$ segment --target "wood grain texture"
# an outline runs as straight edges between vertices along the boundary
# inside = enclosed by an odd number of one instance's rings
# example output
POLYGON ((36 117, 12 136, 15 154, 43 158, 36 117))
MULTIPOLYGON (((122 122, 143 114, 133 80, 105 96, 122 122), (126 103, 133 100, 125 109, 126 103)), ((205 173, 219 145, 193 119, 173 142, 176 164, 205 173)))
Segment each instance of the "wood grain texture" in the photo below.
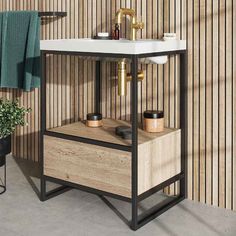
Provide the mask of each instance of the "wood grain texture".
MULTIPOLYGON (((103 125, 102 127, 92 128, 86 126, 84 121, 82 122, 78 122, 55 128, 49 129, 49 131, 60 133, 68 135, 78 136, 87 138, 92 139, 119 144, 122 145, 131 145, 131 140, 127 140, 123 139, 115 134, 115 128, 118 126, 131 126, 128 122, 120 120, 108 119, 103 119, 103 125)), ((138 143, 141 144, 163 136, 167 135, 176 130, 177 129, 171 128, 165 128, 163 132, 155 133, 148 133, 142 130, 143 129, 138 129, 138 143)))
POLYGON ((45 137, 45 144, 44 173, 45 175, 57 178, 82 185, 95 188, 100 190, 118 194, 123 196, 130 197, 131 181, 131 156, 126 152, 99 147, 91 148, 91 145, 49 137, 45 137))
MULTIPOLYGON (((42 39, 81 37, 91 37, 98 31, 110 31, 114 26, 115 11, 122 7, 132 7, 136 9, 137 15, 145 24, 145 29, 137 34, 139 38, 161 38, 164 31, 175 31, 180 38, 187 39, 188 51, 188 148, 188 198, 214 205, 236 210, 236 102, 236 14, 236 2, 232 0, 198 0, 194 1, 180 0, 175 1, 169 0, 129 0, 123 1, 101 0, 97 1, 89 0, 29 0, 25 1, 11 0, 0 0, 0 11, 9 10, 60 10, 68 12, 68 16, 61 19, 43 19, 42 24, 41 35, 42 39)), ((93 111, 94 105, 94 91, 95 67, 94 62, 86 62, 74 57, 48 55, 47 60, 47 97, 48 101, 47 112, 47 127, 51 128, 76 121, 80 118, 84 119, 87 112, 93 111)), ((165 113, 165 125, 178 127, 179 112, 177 108, 179 104, 179 94, 172 90, 177 88, 179 62, 177 57, 172 57, 166 66, 146 65, 138 65, 143 69, 147 79, 139 84, 139 120, 142 120, 141 112, 148 108, 163 109, 165 113)), ((40 122, 39 103, 39 90, 37 89, 29 93, 10 89, 0 89, 0 97, 18 98, 21 105, 31 106, 33 111, 27 118, 29 126, 24 128, 18 128, 13 138, 13 152, 15 156, 35 161, 39 160, 39 126, 40 122)), ((103 72, 102 77, 102 107, 104 116, 123 120, 130 119, 130 96, 121 99, 117 94, 117 81, 116 77, 117 69, 114 63, 102 63, 103 72)), ((128 19, 123 19, 122 36, 124 37, 129 34, 128 19)), ((167 189, 174 192, 176 185, 167 189)))
MULTIPOLYGON (((53 137, 45 136, 44 153, 45 151, 44 166, 44 174, 53 177, 90 187, 128 197, 131 197, 131 154, 127 152, 86 144, 60 139, 53 137)), ((139 153, 138 166, 138 194, 141 194, 172 177, 180 173, 180 130, 173 130, 167 130, 160 135, 143 136, 145 132, 141 132, 138 148, 139 153), (171 145, 171 150, 168 146, 171 145)), ((107 126, 105 130, 98 129, 96 133, 100 136, 99 140, 107 141, 106 136, 113 136, 111 142, 121 145, 122 141, 107 126)), ((91 135, 91 128, 82 127, 80 133, 83 137, 96 138, 95 132, 91 135)), ((74 135, 73 131, 68 128, 66 134, 74 135)), ((112 121, 107 121, 108 124, 113 124, 112 121)), ((118 122, 114 120, 114 125, 118 122)))
MULTIPOLYGON (((164 135, 143 143, 138 146, 138 150, 139 154, 138 159, 138 193, 140 194, 152 188, 170 178, 180 173, 180 159, 181 154, 180 149, 180 130, 172 131, 166 135, 164 135), (167 147, 171 146, 171 148, 167 147)), ((173 184, 173 192, 175 188, 173 184)))

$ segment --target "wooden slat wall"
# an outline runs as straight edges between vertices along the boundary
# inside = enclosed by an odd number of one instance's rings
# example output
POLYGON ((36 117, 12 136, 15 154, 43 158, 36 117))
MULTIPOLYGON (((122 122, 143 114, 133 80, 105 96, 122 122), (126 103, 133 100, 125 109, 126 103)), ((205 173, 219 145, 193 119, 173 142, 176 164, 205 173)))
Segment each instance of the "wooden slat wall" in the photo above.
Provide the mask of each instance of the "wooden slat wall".
MULTIPOLYGON (((72 38, 91 37, 98 31, 111 31, 114 24, 115 12, 121 7, 130 7, 136 10, 138 18, 145 22, 145 29, 137 34, 139 38, 161 38, 164 32, 176 32, 179 38, 187 39, 189 60, 188 61, 188 118, 188 198, 196 201, 236 210, 236 63, 236 1, 230 0, 198 0, 194 1, 180 0, 122 0, 118 1, 106 0, 21 0, 0 0, 0 10, 16 10, 31 9, 45 11, 60 10, 68 12, 68 17, 59 19, 42 21, 41 35, 43 39, 72 38)), ((87 112, 93 111, 94 103, 94 90, 95 66, 94 62, 81 60, 76 57, 48 55, 47 60, 48 103, 47 110, 47 127, 54 127, 76 121, 80 118, 84 118, 87 112)), ((174 127, 179 127, 179 57, 169 57, 169 63, 163 66, 149 65, 139 65, 145 71, 146 79, 139 86, 139 112, 148 109, 165 109, 166 125, 174 127)), ((39 152, 39 90, 37 89, 29 93, 8 89, 0 89, 0 97, 18 98, 21 104, 32 107, 33 111, 28 118, 29 126, 18 129, 13 139, 13 155, 38 162, 39 152)), ((104 62, 102 66, 103 70, 102 81, 102 107, 104 116, 120 119, 130 119, 130 96, 122 98, 117 95, 116 64, 104 62)), ((129 22, 124 20, 122 34, 123 38, 129 34, 129 22)), ((177 184, 167 188, 172 193, 179 188, 177 184)), ((140 122, 142 118, 140 114, 140 122)))

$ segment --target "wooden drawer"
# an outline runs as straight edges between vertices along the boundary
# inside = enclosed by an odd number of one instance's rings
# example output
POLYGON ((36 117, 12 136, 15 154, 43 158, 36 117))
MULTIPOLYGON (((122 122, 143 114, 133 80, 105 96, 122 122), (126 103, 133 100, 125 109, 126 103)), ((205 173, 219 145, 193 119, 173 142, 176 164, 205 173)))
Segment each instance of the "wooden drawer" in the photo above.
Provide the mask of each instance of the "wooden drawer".
MULTIPOLYGON (((131 197, 131 154, 127 152, 101 147, 93 145, 80 143, 73 141, 66 140, 53 137, 45 136, 44 141, 44 174, 56 178, 86 186, 109 192, 127 197, 131 197)), ((140 194, 146 191, 179 173, 180 173, 180 130, 174 130, 165 135, 159 136, 155 139, 139 144, 138 149, 139 153, 138 160, 138 193, 140 194)))

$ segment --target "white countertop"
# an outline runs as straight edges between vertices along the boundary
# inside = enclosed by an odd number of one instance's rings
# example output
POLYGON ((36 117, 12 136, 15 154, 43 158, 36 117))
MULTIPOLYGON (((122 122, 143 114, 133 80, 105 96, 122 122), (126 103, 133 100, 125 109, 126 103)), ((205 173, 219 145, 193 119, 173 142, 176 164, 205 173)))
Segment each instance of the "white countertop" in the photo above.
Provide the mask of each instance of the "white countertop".
POLYGON ((84 39, 60 39, 58 40, 41 40, 40 45, 41 50, 52 51, 60 51, 77 52, 100 53, 125 54, 142 54, 158 52, 177 51, 182 50, 186 50, 186 40, 169 40, 167 41, 148 39, 132 41, 124 39, 120 40, 106 40, 84 39))

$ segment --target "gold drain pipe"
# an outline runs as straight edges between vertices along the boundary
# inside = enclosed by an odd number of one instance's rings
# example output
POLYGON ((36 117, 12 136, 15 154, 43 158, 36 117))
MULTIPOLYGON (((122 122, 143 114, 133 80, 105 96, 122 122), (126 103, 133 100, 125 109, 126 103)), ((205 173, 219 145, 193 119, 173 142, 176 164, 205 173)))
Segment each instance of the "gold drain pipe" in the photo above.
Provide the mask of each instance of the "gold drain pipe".
MULTIPOLYGON (((118 95, 121 96, 126 96, 127 94, 127 82, 131 81, 132 80, 132 76, 131 73, 127 73, 126 66, 126 65, 125 61, 121 61, 119 62, 118 63, 118 95)), ((138 81, 142 81, 144 79, 144 75, 143 71, 138 71, 138 81)))
POLYGON ((126 96, 127 92, 127 78, 126 63, 123 61, 119 62, 118 63, 118 95, 121 96, 126 96))

